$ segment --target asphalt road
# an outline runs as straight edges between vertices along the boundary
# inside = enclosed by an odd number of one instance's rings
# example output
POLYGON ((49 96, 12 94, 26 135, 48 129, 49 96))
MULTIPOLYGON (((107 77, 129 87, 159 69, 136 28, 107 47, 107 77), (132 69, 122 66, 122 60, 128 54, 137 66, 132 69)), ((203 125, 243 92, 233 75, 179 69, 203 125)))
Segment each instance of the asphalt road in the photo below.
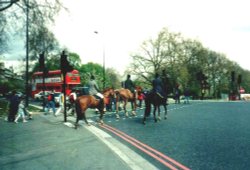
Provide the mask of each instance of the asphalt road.
MULTIPOLYGON (((142 125, 141 121, 142 119, 143 110, 139 111, 137 117, 124 118, 122 112, 120 114, 122 117, 118 122, 113 114, 105 116, 105 123, 109 126, 119 130, 162 153, 167 156, 175 160, 190 169, 205 170, 217 169, 226 170, 241 170, 250 169, 250 102, 212 102, 200 101, 185 105, 183 104, 172 104, 168 106, 168 119, 156 123, 155 124, 151 116, 147 121, 147 125, 142 125)), ((107 129, 99 127, 108 133, 137 152, 150 162, 160 169, 172 169, 162 164, 160 161, 154 158, 132 144, 107 129)))
MULTIPOLYGON (((94 135, 95 132, 81 127, 77 131, 64 125, 62 117, 58 117, 51 120, 49 116, 37 115, 34 120, 27 123, 18 123, 20 124, 8 123, 0 119, 0 169, 89 169, 131 169, 124 160, 118 157, 116 153, 105 145, 105 141, 109 141, 114 139, 137 153, 138 155, 128 157, 138 163, 145 164, 147 162, 159 169, 180 169, 209 170, 213 169, 230 170, 241 170, 250 169, 250 102, 222 102, 194 101, 189 104, 170 104, 168 107, 168 119, 155 123, 152 116, 148 119, 146 125, 142 125, 142 120, 143 110, 139 110, 136 117, 131 116, 127 119, 122 112, 120 112, 121 120, 116 120, 114 113, 106 113, 104 119, 105 125, 101 126, 97 124, 93 124, 94 127, 108 133, 111 137, 105 137, 102 141, 94 135), (136 161, 140 156, 143 158, 142 161, 136 161)), ((88 112, 87 117, 95 121, 99 116, 88 112)), ((120 150, 120 153, 127 153, 127 150, 120 150)), ((154 169, 146 165, 147 169, 154 169)))

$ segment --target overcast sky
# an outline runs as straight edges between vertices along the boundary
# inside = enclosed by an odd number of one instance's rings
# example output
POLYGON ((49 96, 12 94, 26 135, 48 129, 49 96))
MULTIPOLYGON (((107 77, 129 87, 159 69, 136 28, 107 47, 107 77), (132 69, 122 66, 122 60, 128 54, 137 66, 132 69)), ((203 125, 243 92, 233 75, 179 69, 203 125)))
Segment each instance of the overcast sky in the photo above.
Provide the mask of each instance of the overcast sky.
POLYGON ((122 74, 125 69, 128 65, 130 60, 130 54, 137 51, 142 42, 156 36, 163 27, 167 27, 172 32, 180 32, 184 37, 194 39, 201 41, 204 46, 212 50, 226 54, 228 58, 239 63, 241 67, 250 70, 250 52, 249 48, 250 40, 250 15, 249 4, 247 0, 125 0, 93 0, 89 1, 85 0, 79 0, 69 1, 65 0, 64 3, 69 8, 70 13, 63 12, 59 15, 53 28, 56 35, 62 45, 71 51, 78 53, 81 57, 83 63, 92 62, 103 64, 103 52, 104 52, 106 66, 115 68, 122 74), (98 35, 93 32, 98 30, 98 35))

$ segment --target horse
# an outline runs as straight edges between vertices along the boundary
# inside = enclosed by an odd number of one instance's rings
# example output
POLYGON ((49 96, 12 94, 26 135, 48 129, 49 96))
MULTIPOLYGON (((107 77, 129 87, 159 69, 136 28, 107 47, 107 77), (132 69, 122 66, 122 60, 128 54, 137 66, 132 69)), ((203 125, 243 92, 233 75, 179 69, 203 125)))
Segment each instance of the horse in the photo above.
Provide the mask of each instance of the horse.
MULTIPOLYGON (((81 96, 80 96, 76 99, 75 104, 76 113, 77 115, 75 125, 75 129, 77 129, 78 124, 79 120, 84 119, 85 123, 88 125, 90 125, 87 120, 86 117, 85 113, 88 108, 96 108, 98 109, 100 113, 99 121, 102 125, 103 123, 104 105, 104 99, 98 99, 91 95, 83 95, 81 96)), ((106 97, 110 96, 114 96, 114 89, 112 88, 108 88, 103 91, 103 95, 106 97)))
POLYGON ((116 98, 116 118, 118 119, 120 118, 118 112, 118 107, 120 102, 122 101, 124 102, 123 104, 123 108, 125 112, 126 117, 128 117, 128 113, 126 109, 126 106, 129 100, 132 104, 132 115, 135 116, 136 114, 137 102, 136 102, 137 100, 138 92, 143 90, 142 89, 142 88, 138 86, 136 87, 136 91, 137 92, 133 93, 129 90, 124 88, 117 89, 115 90, 116 98))
POLYGON ((144 112, 143 123, 145 126, 146 122, 146 117, 149 117, 150 115, 151 109, 151 105, 155 106, 154 107, 153 113, 155 122, 159 121, 161 120, 160 113, 160 107, 162 104, 165 110, 165 114, 164 119, 167 119, 167 98, 162 96, 158 93, 149 92, 145 94, 145 105, 146 107, 144 112), (158 116, 156 119, 156 110, 158 110, 158 116))

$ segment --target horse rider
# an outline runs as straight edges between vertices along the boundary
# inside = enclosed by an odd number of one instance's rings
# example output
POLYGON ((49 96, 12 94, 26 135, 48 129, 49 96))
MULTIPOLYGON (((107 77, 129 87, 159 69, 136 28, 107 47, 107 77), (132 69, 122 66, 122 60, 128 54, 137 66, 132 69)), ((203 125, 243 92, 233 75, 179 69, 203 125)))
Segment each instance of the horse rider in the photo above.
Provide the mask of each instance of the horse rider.
POLYGON ((166 98, 166 95, 163 89, 163 82, 158 73, 156 73, 155 76, 154 81, 153 79, 152 84, 153 88, 152 91, 154 94, 158 94, 160 97, 165 98, 166 98))
MULTIPOLYGON (((135 85, 131 79, 131 74, 130 76, 128 73, 127 78, 124 83, 124 88, 130 90, 132 93, 135 99, 136 97, 135 85)), ((131 105, 133 109, 133 105, 131 101, 131 105)))
POLYGON ((93 95, 94 96, 101 101, 99 102, 104 105, 104 97, 100 92, 99 88, 96 81, 95 80, 95 76, 93 75, 91 75, 90 80, 88 83, 89 91, 89 95, 93 95))
POLYGON ((131 76, 129 75, 127 75, 127 78, 124 83, 124 88, 129 90, 133 93, 135 93, 135 85, 131 79, 131 76))
POLYGON ((163 91, 166 96, 164 97, 168 98, 167 97, 170 92, 170 86, 171 88, 170 83, 170 82, 165 69, 162 71, 162 73, 161 77, 163 84, 163 91))

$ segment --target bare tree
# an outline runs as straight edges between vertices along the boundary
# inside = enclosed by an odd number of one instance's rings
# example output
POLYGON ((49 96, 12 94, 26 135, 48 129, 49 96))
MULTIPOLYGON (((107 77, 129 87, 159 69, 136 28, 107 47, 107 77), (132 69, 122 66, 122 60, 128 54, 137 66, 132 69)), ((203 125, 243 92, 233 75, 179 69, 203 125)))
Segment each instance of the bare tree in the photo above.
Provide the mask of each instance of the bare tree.
MULTIPOLYGON (((24 37, 25 33, 26 24, 29 23, 29 45, 30 59, 32 60, 37 59, 37 55, 43 51, 46 53, 51 52, 59 46, 58 43, 53 34, 49 29, 49 25, 54 23, 54 18, 56 14, 58 14, 61 9, 66 9, 63 5, 60 0, 46 0, 40 1, 18 0, 20 1, 15 1, 14 6, 12 3, 12 7, 7 10, 3 11, 3 16, 2 14, 0 18, 0 22, 4 22, 7 24, 3 25, 1 23, 0 30, 2 35, 7 35, 12 34, 13 36, 17 36, 24 37), (29 12, 27 15, 27 8, 29 12), (26 21, 28 17, 28 22, 26 21)), ((2 41, 6 41, 8 37, 6 36, 2 36, 2 41)), ((21 38, 24 40, 26 38, 21 38)), ((0 39, 1 42, 1 36, 0 39)))

